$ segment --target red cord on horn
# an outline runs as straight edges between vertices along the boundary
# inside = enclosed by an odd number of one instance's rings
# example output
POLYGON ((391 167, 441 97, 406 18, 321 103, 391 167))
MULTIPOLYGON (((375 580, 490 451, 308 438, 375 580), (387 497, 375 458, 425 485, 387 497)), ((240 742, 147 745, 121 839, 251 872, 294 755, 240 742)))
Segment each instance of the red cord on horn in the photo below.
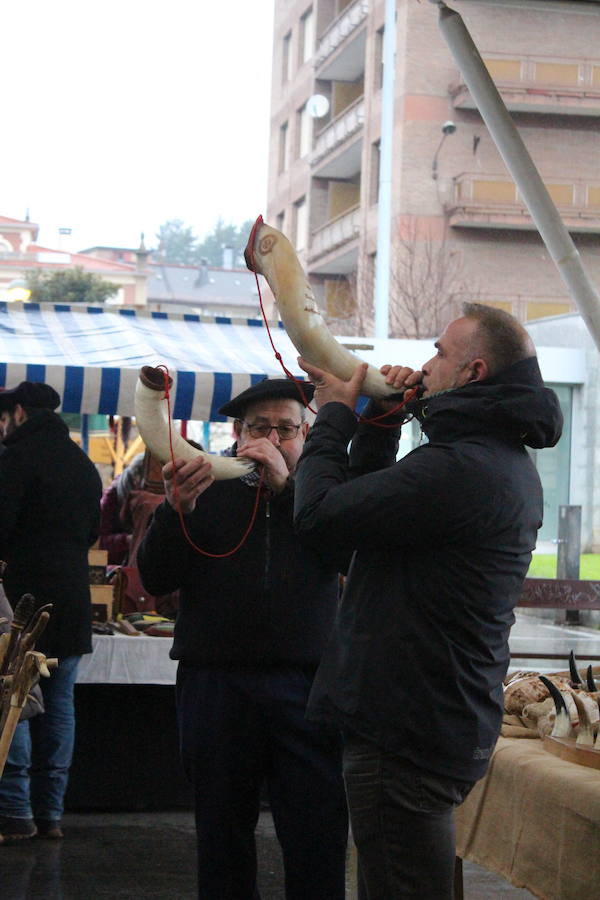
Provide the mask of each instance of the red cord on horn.
MULTIPOLYGON (((263 486, 264 474, 261 470, 251 517, 249 523, 237 545, 231 550, 218 554, 212 553, 197 546, 189 534, 184 520, 179 497, 179 491, 176 476, 173 480, 173 485, 176 508, 184 536, 194 550, 204 556, 212 558, 225 558, 233 555, 243 546, 256 520, 261 493, 263 486)), ((155 368, 163 370, 165 399, 167 402, 169 442, 171 461, 175 469, 175 462, 172 439, 172 426, 170 400, 169 371, 167 365, 160 365, 155 368)))

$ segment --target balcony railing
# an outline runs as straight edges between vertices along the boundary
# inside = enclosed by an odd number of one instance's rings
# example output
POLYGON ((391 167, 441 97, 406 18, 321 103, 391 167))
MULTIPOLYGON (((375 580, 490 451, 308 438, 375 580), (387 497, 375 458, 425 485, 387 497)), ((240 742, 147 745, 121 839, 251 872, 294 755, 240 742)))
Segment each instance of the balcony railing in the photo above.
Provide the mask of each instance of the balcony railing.
POLYGON ((314 260, 323 255, 331 252, 357 238, 360 229, 359 214, 360 206, 358 205, 341 214, 313 232, 308 256, 310 260, 314 260))
POLYGON ((327 125, 317 136, 315 142, 315 147, 311 156, 311 165, 315 165, 349 138, 361 130, 364 122, 364 98, 361 97, 348 107, 327 125))
MULTIPOLYGON (((600 115, 600 60, 566 58, 559 60, 533 56, 506 57, 502 56, 488 56, 484 55, 484 61, 508 108, 513 111, 518 111, 583 115, 600 115)), ((475 109, 476 105, 464 81, 460 80, 450 86, 450 92, 455 108, 475 109)))
MULTIPOLYGON (((454 178, 454 198, 446 206, 450 225, 457 227, 500 228, 519 230, 535 230, 535 225, 513 181, 504 176, 473 174, 464 173, 454 178)), ((566 226, 570 231, 600 233, 600 180, 563 179, 546 177, 544 183, 566 226)))
POLYGON ((354 4, 344 10, 330 25, 320 38, 315 58, 315 66, 317 70, 351 34, 366 20, 369 10, 369 0, 357 0, 354 4))

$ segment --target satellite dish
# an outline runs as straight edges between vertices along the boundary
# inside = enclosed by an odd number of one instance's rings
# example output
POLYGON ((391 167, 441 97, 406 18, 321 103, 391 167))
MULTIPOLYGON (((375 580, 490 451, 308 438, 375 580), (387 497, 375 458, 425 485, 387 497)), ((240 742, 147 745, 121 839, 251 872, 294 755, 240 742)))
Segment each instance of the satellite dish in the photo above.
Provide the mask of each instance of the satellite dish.
POLYGON ((306 108, 309 115, 313 118, 323 118, 329 112, 330 104, 328 98, 321 94, 314 94, 307 100, 306 108))

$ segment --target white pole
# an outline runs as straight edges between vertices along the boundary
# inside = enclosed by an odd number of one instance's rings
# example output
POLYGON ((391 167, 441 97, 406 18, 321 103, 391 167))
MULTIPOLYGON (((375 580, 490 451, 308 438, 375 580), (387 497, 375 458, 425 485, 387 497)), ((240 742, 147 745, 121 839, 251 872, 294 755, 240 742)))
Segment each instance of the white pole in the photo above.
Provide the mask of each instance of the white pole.
POLYGON ((550 253, 598 348, 600 349, 600 296, 587 275, 578 252, 546 188, 460 15, 440 1, 440 28, 483 119, 550 253))
POLYGON ((377 251, 375 281, 375 338, 387 338, 389 329, 389 302, 391 237, 394 107, 395 59, 396 35, 396 0, 386 0, 383 49, 383 73, 379 179, 378 190, 378 216, 377 251))

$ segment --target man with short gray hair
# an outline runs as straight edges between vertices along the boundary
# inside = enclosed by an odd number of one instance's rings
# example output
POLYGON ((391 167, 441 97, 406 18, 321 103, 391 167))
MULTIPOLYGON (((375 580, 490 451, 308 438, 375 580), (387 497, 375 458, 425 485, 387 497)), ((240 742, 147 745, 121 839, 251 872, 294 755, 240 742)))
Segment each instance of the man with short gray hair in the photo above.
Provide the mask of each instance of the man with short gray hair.
MULTIPOLYGON (((421 397, 408 406, 429 439, 396 463, 399 434, 405 411, 390 416, 391 429, 356 421, 354 410, 366 368, 360 365, 348 383, 300 361, 316 387, 317 418, 309 435, 296 474, 295 523, 299 536, 325 551, 355 550, 332 637, 317 674, 308 707, 309 718, 337 724, 344 732, 344 773, 361 880, 360 900, 414 897, 423 900, 451 900, 455 854, 452 812, 486 770, 498 736, 503 708, 502 682, 509 663, 508 635, 543 515, 541 482, 525 447, 552 447, 561 436, 562 418, 555 393, 544 387, 532 342, 523 327, 504 311, 470 303, 435 342, 436 354, 416 372, 406 366, 382 367, 388 383, 400 391, 417 386, 421 397), (368 468, 374 445, 379 445, 381 466, 376 472, 368 468)), ((380 417, 385 407, 373 403, 364 418, 380 417)))

